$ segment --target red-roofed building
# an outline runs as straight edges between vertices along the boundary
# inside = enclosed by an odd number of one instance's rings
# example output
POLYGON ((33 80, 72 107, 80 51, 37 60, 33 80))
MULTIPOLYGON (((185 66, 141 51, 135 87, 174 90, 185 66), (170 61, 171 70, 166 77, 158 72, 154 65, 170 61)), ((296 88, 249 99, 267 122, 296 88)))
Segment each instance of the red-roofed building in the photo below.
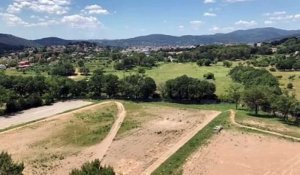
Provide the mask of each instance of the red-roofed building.
POLYGON ((29 61, 22 61, 18 63, 18 68, 22 69, 26 69, 26 68, 30 67, 30 65, 29 61))

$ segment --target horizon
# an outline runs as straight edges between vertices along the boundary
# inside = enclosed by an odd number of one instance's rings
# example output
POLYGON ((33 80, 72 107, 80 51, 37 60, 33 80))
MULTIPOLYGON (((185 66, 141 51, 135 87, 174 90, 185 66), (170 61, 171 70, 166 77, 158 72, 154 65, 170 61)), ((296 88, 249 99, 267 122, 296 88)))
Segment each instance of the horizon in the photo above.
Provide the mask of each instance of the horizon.
POLYGON ((97 39, 102 40, 125 39, 154 34, 159 34, 175 36, 196 35, 211 35, 219 33, 229 33, 238 30, 245 30, 255 28, 260 28, 271 27, 286 30, 295 30, 300 28, 300 13, 298 9, 300 3, 293 0, 266 0, 263 2, 256 0, 192 0, 188 2, 183 2, 179 0, 167 0, 162 2, 158 0, 153 0, 149 2, 134 0, 111 0, 110 2, 91 0, 7 0, 1 2, 0 15, 0 20, 3 25, 0 26, 0 33, 5 33, 32 40, 37 39, 45 38, 49 36, 72 40, 84 40, 97 39), (272 6, 268 5, 272 2, 272 6))

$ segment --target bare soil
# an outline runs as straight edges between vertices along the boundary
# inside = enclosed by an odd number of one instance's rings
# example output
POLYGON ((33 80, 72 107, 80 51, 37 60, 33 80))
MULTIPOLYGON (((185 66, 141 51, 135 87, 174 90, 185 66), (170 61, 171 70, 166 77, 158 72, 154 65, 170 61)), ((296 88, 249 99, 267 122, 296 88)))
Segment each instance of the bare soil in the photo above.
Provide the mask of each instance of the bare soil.
POLYGON ((125 116, 123 108, 118 105, 119 113, 122 116, 115 121, 119 122, 111 128, 115 128, 110 132, 108 137, 104 143, 104 144, 95 145, 91 147, 80 147, 69 145, 58 146, 52 143, 50 138, 57 133, 56 132, 63 129, 67 123, 72 122, 75 113, 90 112, 102 109, 108 105, 111 105, 111 101, 90 106, 70 112, 58 115, 36 123, 30 124, 20 128, 2 133, 0 133, 0 151, 6 151, 10 153, 15 160, 24 162, 25 166, 24 175, 46 175, 55 174, 66 175, 74 168, 79 168, 85 161, 89 161, 99 157, 103 152, 107 150, 118 129, 118 126, 125 116))
POLYGON ((112 166, 119 174, 128 175, 140 175, 149 167, 156 163, 157 160, 165 155, 168 151, 173 149, 182 139, 188 136, 198 127, 207 121, 215 117, 219 113, 212 111, 203 111, 188 109, 190 110, 184 110, 168 107, 148 107, 150 108, 144 108, 144 114, 151 113, 150 119, 144 122, 141 127, 130 132, 126 135, 118 138, 114 141, 103 160, 102 164, 112 166))
POLYGON ((265 135, 249 133, 245 133, 234 131, 223 131, 222 133, 214 137, 209 145, 200 149, 189 158, 183 168, 183 175, 239 175, 243 174, 254 175, 296 175, 300 174, 300 151, 299 153, 300 143, 265 135))

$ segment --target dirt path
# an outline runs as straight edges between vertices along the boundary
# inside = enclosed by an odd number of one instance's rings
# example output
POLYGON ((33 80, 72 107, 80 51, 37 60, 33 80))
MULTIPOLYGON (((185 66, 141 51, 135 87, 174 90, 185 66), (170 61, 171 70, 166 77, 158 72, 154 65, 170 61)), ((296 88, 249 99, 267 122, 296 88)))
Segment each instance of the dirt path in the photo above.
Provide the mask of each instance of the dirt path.
MULTIPOLYGON (((115 102, 115 105, 116 103, 118 109, 118 113, 117 118, 110 131, 104 140, 99 144, 95 146, 97 148, 97 152, 95 153, 95 157, 96 157, 101 161, 105 155, 110 146, 118 132, 126 116, 126 111, 122 103, 118 102, 115 102)), ((91 149, 93 149, 92 147, 91 149)))
MULTIPOLYGON (((54 174, 58 174, 62 175, 67 174, 75 167, 80 167, 83 163, 96 159, 102 160, 106 154, 123 122, 126 116, 126 111, 122 103, 118 102, 113 102, 117 105, 118 111, 117 118, 110 130, 108 134, 100 143, 87 148, 81 152, 77 155, 71 156, 64 160, 61 165, 60 168, 56 169, 54 174)), ((111 103, 111 101, 102 103, 100 104, 104 104, 111 103)))
POLYGON ((281 137, 287 138, 290 139, 297 141, 300 141, 300 138, 291 136, 278 133, 277 132, 269 131, 257 128, 243 125, 236 122, 235 117, 236 114, 234 110, 230 110, 230 117, 231 123, 232 123, 236 126, 240 127, 241 128, 251 129, 252 130, 261 132, 269 134, 274 135, 281 137))
POLYGON ((70 100, 72 101, 58 102, 53 104, 53 105, 34 108, 22 111, 14 115, 9 116, 5 117, 0 117, 0 130, 3 129, 13 126, 19 125, 25 123, 46 118, 49 118, 60 113, 70 110, 78 108, 92 104, 92 102, 85 101, 81 100, 70 100))
POLYGON ((206 120, 198 126, 192 131, 189 133, 178 142, 170 149, 161 156, 146 169, 142 174, 143 175, 149 175, 154 171, 163 163, 176 152, 186 143, 193 137, 202 129, 214 119, 221 113, 219 112, 210 118, 206 120))

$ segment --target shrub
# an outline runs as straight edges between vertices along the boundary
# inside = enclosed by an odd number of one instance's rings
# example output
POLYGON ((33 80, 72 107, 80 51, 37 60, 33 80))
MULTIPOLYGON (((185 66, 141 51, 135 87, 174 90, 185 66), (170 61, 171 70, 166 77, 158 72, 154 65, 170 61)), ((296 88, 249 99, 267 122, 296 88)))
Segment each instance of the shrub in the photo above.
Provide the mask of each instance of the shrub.
POLYGON ((224 67, 230 68, 232 66, 232 62, 226 61, 224 61, 223 64, 224 67))
POLYGON ((113 169, 112 167, 103 167, 100 165, 100 161, 97 159, 91 162, 88 162, 83 165, 82 165, 81 169, 75 169, 69 174, 72 175, 114 175, 116 174, 113 169))
POLYGON ((276 72, 276 69, 272 67, 273 68, 268 69, 272 72, 276 72))
POLYGON ((214 74, 212 73, 206 73, 206 75, 205 73, 203 77, 206 79, 211 80, 215 80, 214 74))
POLYGON ((23 163, 17 164, 19 163, 14 163, 11 157, 12 156, 5 152, 1 152, 0 155, 0 175, 22 175, 22 173, 24 169, 24 165, 23 163))
POLYGON ((287 86, 288 89, 293 89, 293 87, 294 87, 292 83, 288 83, 287 86))

